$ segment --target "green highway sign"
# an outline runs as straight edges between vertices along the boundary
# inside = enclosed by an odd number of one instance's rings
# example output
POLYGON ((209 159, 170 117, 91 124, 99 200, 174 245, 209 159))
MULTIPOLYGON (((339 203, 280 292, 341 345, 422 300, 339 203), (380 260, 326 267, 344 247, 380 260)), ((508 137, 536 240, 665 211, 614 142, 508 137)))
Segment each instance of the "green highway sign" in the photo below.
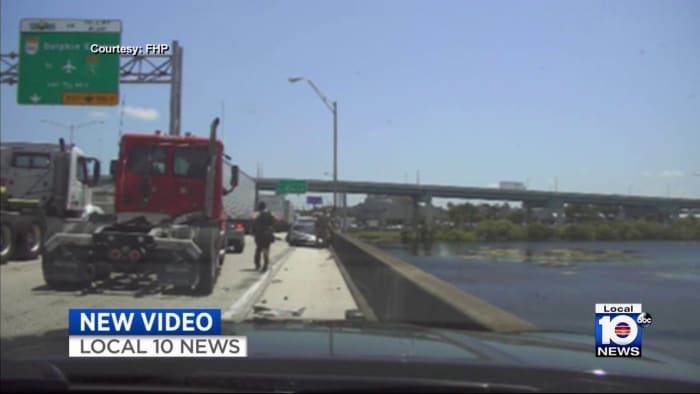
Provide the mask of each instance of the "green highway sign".
POLYGON ((277 184, 277 194, 303 194, 307 192, 307 186, 306 181, 290 180, 280 180, 277 184))
POLYGON ((20 49, 19 53, 17 100, 18 104, 45 105, 117 105, 119 100, 120 54, 113 49, 121 45, 121 21, 115 20, 23 19, 20 24, 20 49))

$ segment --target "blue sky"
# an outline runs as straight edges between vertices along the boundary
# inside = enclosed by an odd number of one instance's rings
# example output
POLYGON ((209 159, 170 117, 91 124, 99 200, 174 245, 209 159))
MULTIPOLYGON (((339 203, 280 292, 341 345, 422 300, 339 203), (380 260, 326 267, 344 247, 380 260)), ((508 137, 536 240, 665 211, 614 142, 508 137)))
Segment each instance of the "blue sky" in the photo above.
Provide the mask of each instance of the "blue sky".
MULTIPOLYGON (((19 20, 24 17, 121 19, 123 23, 122 45, 169 43, 176 38, 184 48, 182 130, 203 133, 225 102, 224 141, 235 160, 252 176, 261 162, 264 176, 322 178, 332 171, 332 116, 308 86, 286 82, 289 76, 303 75, 313 80, 339 107, 339 169, 340 179, 413 182, 419 169, 421 183, 488 186, 502 180, 524 181, 533 189, 551 190, 556 176, 559 190, 589 192, 700 197, 700 165, 700 22, 700 2, 692 1, 277 1, 60 1, 6 0, 2 2, 2 53, 18 49, 19 20)), ((16 105, 16 87, 2 85, 2 140, 52 141, 65 131, 40 123, 41 118, 63 123, 77 123, 103 117, 105 124, 76 131, 76 143, 106 161, 116 155, 119 118, 119 107, 38 107, 16 105)), ((125 132, 150 132, 168 127, 169 91, 160 85, 121 85, 127 108, 125 132)))

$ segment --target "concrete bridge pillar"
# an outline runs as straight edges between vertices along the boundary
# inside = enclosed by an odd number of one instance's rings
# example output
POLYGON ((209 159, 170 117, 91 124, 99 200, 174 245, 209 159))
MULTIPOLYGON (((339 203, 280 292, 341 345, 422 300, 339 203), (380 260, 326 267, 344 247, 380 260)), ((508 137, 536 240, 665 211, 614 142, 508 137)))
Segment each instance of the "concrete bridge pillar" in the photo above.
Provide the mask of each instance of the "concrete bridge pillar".
POLYGON ((425 226, 426 231, 430 234, 434 228, 433 217, 434 216, 432 202, 432 196, 424 196, 423 200, 425 204, 424 220, 425 226))
POLYGON ((681 211, 680 207, 668 205, 669 206, 664 206, 660 207, 660 211, 665 215, 671 220, 676 220, 680 218, 681 211))
POLYGON ((618 209, 615 219, 618 221, 622 221, 626 220, 626 216, 625 207, 623 206, 619 206, 618 209))
POLYGON ((533 203, 528 201, 523 201, 521 206, 524 214, 524 222, 525 224, 529 224, 532 222, 536 222, 533 217, 533 210, 536 206, 537 205, 533 203))
POLYGON ((413 197, 412 200, 412 212, 413 214, 412 223, 413 229, 417 231, 420 220, 420 209, 419 200, 417 197, 413 197))
POLYGON ((557 200, 549 200, 546 204, 547 211, 555 215, 555 224, 560 225, 565 223, 566 221, 563 201, 557 200))
POLYGON ((432 240, 433 222, 433 215, 432 198, 429 196, 416 196, 412 198, 413 212, 413 228, 418 239, 423 240, 432 240), (422 215, 421 212, 421 203, 425 204, 422 215))

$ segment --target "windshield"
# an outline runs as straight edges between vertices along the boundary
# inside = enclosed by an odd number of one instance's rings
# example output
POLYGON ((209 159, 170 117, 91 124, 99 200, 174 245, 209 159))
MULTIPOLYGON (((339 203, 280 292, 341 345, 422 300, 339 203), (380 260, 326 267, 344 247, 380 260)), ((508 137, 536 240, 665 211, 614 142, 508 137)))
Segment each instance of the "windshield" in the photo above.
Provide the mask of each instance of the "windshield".
POLYGON ((128 151, 127 168, 132 172, 139 175, 161 175, 165 173, 166 169, 166 161, 167 157, 166 151, 163 147, 148 145, 135 145, 130 147, 128 151))
POLYGON ((295 224, 292 228, 293 231, 304 233, 313 234, 315 231, 315 227, 314 223, 298 223, 300 224, 295 224))
POLYGON ((209 159, 208 154, 208 148, 204 147, 200 147, 194 148, 191 147, 187 148, 175 148, 173 171, 176 176, 180 176, 198 178, 205 178, 209 159))
MULTIPOLYGON (((2 358, 76 358, 99 353, 99 336, 135 339, 133 373, 147 357, 162 357, 162 341, 147 348, 143 338, 172 341, 180 378, 188 379, 205 364, 184 368, 181 359, 241 357, 235 367, 223 361, 221 368, 246 372, 252 358, 290 358, 283 370, 304 368, 301 358, 374 360, 376 377, 400 373, 383 362, 427 365, 458 364, 470 373, 505 367, 493 376, 527 379, 526 369, 594 374, 599 379, 623 376, 699 380, 700 343, 700 185, 700 0, 424 0, 168 1, 0 0, 0 143, 3 149, 0 293, 2 358), (187 332, 191 310, 205 310, 219 325, 187 332), (238 351, 208 339, 232 340, 228 335, 248 338, 238 351), (118 331, 113 325, 131 316, 149 324, 118 331), (127 310, 114 315, 95 315, 98 308, 127 310), (101 332, 96 318, 115 319, 101 332), (70 318, 70 310, 94 313, 70 318)), ((107 349, 99 355, 109 361, 130 355, 107 349)), ((302 372, 323 373, 323 367, 302 372)))

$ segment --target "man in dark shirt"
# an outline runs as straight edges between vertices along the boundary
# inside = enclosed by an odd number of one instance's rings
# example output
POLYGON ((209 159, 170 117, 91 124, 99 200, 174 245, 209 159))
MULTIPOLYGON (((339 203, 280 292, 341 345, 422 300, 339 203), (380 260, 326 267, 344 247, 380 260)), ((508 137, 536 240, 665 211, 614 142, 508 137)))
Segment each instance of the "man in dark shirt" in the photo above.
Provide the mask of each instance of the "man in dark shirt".
POLYGON ((253 222, 253 232, 256 244, 254 259, 256 270, 260 269, 260 259, 262 253, 265 261, 261 272, 266 272, 269 264, 269 251, 271 243, 274 241, 274 231, 275 217, 266 209, 266 205, 263 201, 258 204, 258 211, 255 215, 253 222))

